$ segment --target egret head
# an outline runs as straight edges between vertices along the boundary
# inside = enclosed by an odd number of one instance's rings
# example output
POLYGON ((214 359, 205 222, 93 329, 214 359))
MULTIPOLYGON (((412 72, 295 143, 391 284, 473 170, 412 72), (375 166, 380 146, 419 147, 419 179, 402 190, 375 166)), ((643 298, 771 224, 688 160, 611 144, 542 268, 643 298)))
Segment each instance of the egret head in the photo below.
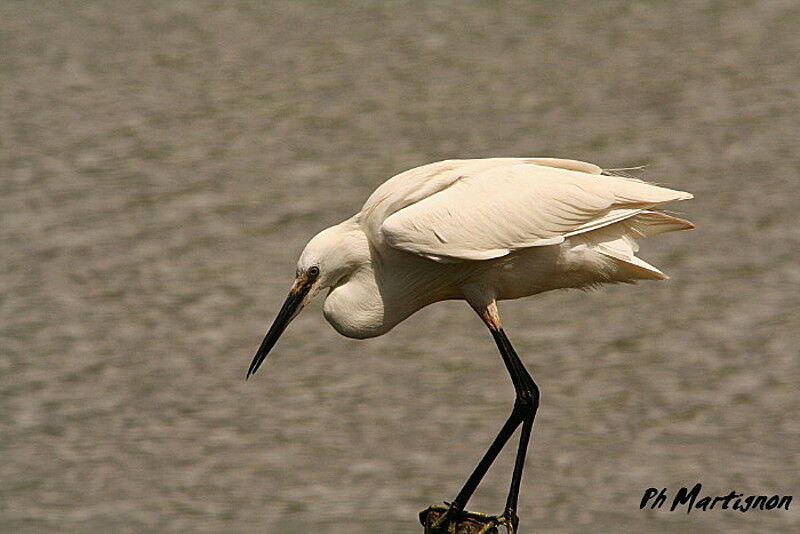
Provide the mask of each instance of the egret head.
POLYGON ((309 301, 322 289, 334 287, 346 280, 360 265, 369 260, 369 248, 366 238, 361 229, 346 222, 323 230, 311 239, 304 249, 298 261, 295 281, 284 303, 252 361, 246 377, 254 374, 287 326, 299 313, 305 305, 309 301))

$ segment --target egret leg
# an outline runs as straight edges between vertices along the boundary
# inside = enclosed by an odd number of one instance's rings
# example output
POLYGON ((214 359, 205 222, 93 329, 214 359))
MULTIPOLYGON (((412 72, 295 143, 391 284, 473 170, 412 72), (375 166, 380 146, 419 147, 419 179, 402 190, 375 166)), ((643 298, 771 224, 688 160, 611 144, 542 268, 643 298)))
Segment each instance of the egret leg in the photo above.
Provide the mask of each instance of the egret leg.
POLYGON ((500 348, 515 387, 516 395, 514 410, 520 412, 522 427, 511 483, 504 514, 516 526, 517 521, 516 511, 523 470, 533 424, 540 403, 540 390, 513 348, 505 333, 501 328, 497 333, 493 332, 499 347, 505 347, 505 351, 500 348), (514 363, 513 369, 509 366, 509 362, 514 363))
POLYGON ((518 523, 516 512, 524 464, 533 424, 540 400, 540 390, 518 356, 501 326, 496 304, 493 302, 483 310, 477 310, 479 314, 491 331, 512 381, 516 395, 514 406, 511 414, 469 478, 450 506, 451 515, 456 515, 463 510, 491 465, 517 428, 522 424, 522 429, 509 492, 503 517, 511 523, 515 531, 518 523))
POLYGON ((511 414, 486 452, 450 506, 459 511, 463 510, 486 473, 509 439, 521 422, 521 420, 514 410, 511 414))

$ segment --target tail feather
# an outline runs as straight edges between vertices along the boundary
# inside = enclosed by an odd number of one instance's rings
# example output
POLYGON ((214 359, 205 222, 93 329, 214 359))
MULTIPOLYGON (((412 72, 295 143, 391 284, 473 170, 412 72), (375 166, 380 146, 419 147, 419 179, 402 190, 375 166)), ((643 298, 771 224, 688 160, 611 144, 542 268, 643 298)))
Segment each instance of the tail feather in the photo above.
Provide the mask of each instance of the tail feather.
POLYGON ((667 275, 654 266, 635 256, 639 248, 635 240, 666 232, 684 230, 695 228, 691 222, 655 210, 645 210, 632 217, 573 237, 584 242, 587 246, 599 253, 620 262, 620 276, 624 281, 640 279, 668 279, 667 275))
POLYGON ((667 232, 694 229, 694 224, 689 221, 669 215, 660 211, 650 210, 646 210, 624 221, 630 234, 637 238, 643 238, 667 232))

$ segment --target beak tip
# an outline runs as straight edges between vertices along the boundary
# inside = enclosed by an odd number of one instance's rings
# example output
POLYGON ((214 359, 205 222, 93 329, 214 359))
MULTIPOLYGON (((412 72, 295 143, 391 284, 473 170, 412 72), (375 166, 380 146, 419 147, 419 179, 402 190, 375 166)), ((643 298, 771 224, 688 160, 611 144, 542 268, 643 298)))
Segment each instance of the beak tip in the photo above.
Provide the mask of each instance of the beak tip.
POLYGON ((250 366, 247 372, 245 377, 245 381, 249 380, 249 378, 255 375, 263 360, 263 358, 259 358, 257 354, 250 366))

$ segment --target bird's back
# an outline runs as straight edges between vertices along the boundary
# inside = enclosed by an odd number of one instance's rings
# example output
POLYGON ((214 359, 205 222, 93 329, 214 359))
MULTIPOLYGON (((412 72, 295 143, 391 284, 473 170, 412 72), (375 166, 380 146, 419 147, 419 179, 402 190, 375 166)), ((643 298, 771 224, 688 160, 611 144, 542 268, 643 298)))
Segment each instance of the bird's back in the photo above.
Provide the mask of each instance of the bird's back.
POLYGON ((370 196, 358 217, 362 226, 374 244, 387 246, 441 262, 476 261, 498 258, 520 249, 558 244, 571 237, 592 232, 632 219, 625 228, 615 226, 635 237, 691 227, 689 223, 651 209, 662 203, 691 198, 690 194, 665 188, 627 177, 602 174, 600 167, 579 161, 536 158, 494 158, 473 160, 449 160, 418 167, 395 176, 382 185, 370 196))

